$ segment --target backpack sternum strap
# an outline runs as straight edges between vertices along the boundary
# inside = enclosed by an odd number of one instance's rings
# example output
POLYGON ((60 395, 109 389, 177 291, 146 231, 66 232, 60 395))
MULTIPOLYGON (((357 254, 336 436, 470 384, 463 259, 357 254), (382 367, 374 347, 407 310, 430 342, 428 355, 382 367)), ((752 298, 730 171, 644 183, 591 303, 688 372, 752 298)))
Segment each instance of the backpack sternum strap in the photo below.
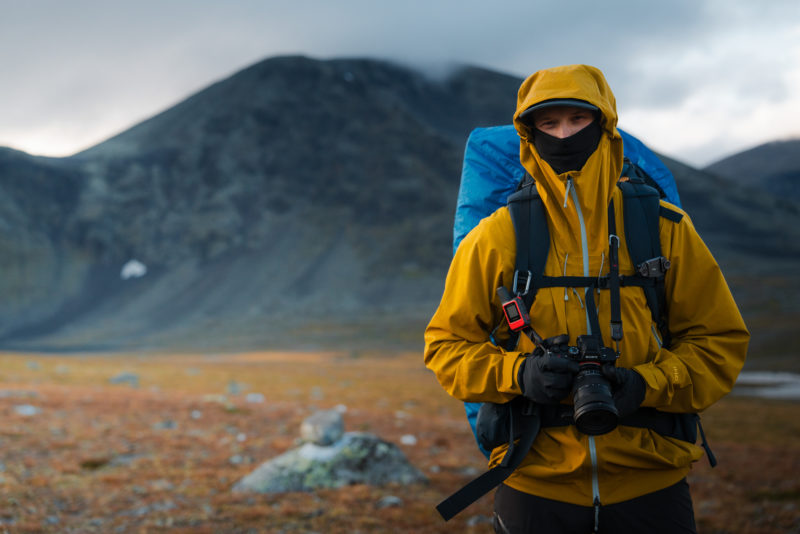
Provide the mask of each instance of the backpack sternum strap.
MULTIPOLYGON (((527 177, 508 199, 508 207, 515 231, 517 253, 512 293, 522 296, 527 308, 531 309, 538 289, 552 287, 590 287, 611 290, 613 302, 619 287, 637 286, 642 288, 653 320, 660 332, 663 346, 669 346, 670 338, 666 320, 666 302, 664 278, 670 262, 661 255, 659 220, 663 217, 678 223, 683 214, 661 207, 659 192, 637 178, 616 183, 623 193, 623 216, 625 240, 631 260, 637 272, 633 275, 619 275, 618 257, 611 259, 612 268, 608 276, 591 277, 573 276, 544 276, 544 269, 550 246, 550 234, 543 203, 532 178, 527 177)), ((616 234, 616 221, 613 202, 609 206, 609 254, 616 256, 620 239, 616 234)), ((612 314, 611 337, 618 342, 622 335, 620 303, 611 302, 612 314)), ((512 342, 515 346, 517 337, 512 342)))

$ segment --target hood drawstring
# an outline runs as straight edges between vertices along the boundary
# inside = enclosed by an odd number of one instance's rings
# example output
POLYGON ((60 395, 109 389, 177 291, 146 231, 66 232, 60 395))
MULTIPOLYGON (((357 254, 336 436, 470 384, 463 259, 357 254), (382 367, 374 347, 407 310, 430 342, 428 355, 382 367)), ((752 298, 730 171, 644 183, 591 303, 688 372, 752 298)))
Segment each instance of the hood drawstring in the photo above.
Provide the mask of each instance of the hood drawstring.
POLYGON ((572 178, 568 176, 566 186, 564 199, 563 208, 567 208, 568 197, 569 195, 570 190, 572 187, 572 178))
POLYGON ((582 300, 579 294, 575 288, 573 287, 572 289, 573 293, 577 298, 579 302, 581 309, 584 309, 584 305, 582 300))
MULTIPOLYGON (((572 291, 576 298, 578 299, 581 309, 584 309, 584 305, 580 295, 577 291, 576 288, 572 287, 572 291)), ((562 272, 565 277, 567 276, 567 262, 569 254, 570 253, 566 253, 562 272)), ((564 302, 569 300, 569 288, 565 286, 564 291, 564 302)))

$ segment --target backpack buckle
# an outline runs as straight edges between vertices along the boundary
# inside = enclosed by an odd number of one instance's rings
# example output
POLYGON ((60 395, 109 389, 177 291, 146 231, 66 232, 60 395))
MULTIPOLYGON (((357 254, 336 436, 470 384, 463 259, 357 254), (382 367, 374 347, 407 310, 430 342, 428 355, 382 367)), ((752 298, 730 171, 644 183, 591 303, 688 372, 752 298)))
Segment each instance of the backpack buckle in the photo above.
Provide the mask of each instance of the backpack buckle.
POLYGON ((651 278, 663 277, 671 265, 669 260, 663 256, 658 257, 647 260, 636 266, 637 271, 642 277, 651 278))
POLYGON ((521 271, 515 271, 514 276, 512 288, 513 293, 518 296, 522 296, 526 295, 529 291, 532 278, 532 274, 530 270, 523 273, 524 281, 524 290, 522 291, 519 290, 520 277, 521 271))

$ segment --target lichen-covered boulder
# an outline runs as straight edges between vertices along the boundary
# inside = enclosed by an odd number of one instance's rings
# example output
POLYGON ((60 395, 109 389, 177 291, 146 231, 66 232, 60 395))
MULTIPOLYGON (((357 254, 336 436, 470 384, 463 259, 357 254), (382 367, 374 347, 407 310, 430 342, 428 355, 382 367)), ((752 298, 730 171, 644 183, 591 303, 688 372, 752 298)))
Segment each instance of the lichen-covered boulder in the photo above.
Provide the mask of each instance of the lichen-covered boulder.
POLYGON ((390 483, 409 484, 428 480, 421 472, 411 465, 398 447, 371 434, 358 432, 349 432, 331 446, 323 446, 308 442, 264 463, 234 485, 233 491, 244 492, 274 493, 312 490, 320 488, 336 488, 354 484, 384 485, 390 483))

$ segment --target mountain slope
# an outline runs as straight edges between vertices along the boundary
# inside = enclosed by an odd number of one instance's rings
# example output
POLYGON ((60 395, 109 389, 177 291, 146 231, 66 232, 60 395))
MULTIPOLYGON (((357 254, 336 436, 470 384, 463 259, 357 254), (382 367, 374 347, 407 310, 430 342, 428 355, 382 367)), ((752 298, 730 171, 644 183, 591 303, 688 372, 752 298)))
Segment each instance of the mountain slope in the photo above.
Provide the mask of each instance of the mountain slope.
POLYGON ((723 159, 706 167, 705 171, 745 184, 763 189, 782 198, 796 200, 800 198, 800 139, 789 140, 767 143, 723 159))
MULTIPOLYGON (((300 56, 268 59, 207 88, 179 104, 86 151, 65 159, 36 158, 11 151, 0 151, 0 190, 7 193, 0 202, 0 253, 4 258, 0 290, 13 303, 0 310, 0 347, 51 350, 157 348, 350 347, 421 346, 423 327, 437 305, 451 253, 452 223, 464 144, 471 128, 509 123, 520 79, 480 69, 464 68, 445 80, 432 80, 407 68, 372 60, 317 61, 300 56), (120 269, 133 258, 147 266, 145 277, 122 279, 120 269)), ((665 159, 676 176, 684 206, 723 267, 749 323, 764 325, 764 335, 753 344, 787 356, 798 310, 796 265, 800 256, 800 227, 795 209, 769 194, 665 159)))
POLYGON ((84 174, 77 188, 79 200, 63 227, 67 240, 85 259, 85 282, 64 289, 70 297, 35 324, 5 331, 7 339, 20 340, 49 331, 75 345, 102 338, 138 342, 160 329, 185 327, 192 333, 198 313, 206 323, 239 323, 244 308, 264 324, 263 318, 303 312, 288 328, 327 317, 334 311, 353 313, 424 308, 426 315, 440 287, 449 258, 450 232, 463 142, 472 126, 506 122, 513 112, 513 97, 520 80, 478 69, 465 69, 444 82, 433 81, 413 71, 382 62, 363 60, 316 61, 298 57, 269 59, 214 85, 178 105, 93 148, 66 160, 84 174), (140 280, 120 281, 118 271, 132 257, 148 265, 148 275, 140 280), (176 300, 171 293, 178 288, 183 296, 176 300))

